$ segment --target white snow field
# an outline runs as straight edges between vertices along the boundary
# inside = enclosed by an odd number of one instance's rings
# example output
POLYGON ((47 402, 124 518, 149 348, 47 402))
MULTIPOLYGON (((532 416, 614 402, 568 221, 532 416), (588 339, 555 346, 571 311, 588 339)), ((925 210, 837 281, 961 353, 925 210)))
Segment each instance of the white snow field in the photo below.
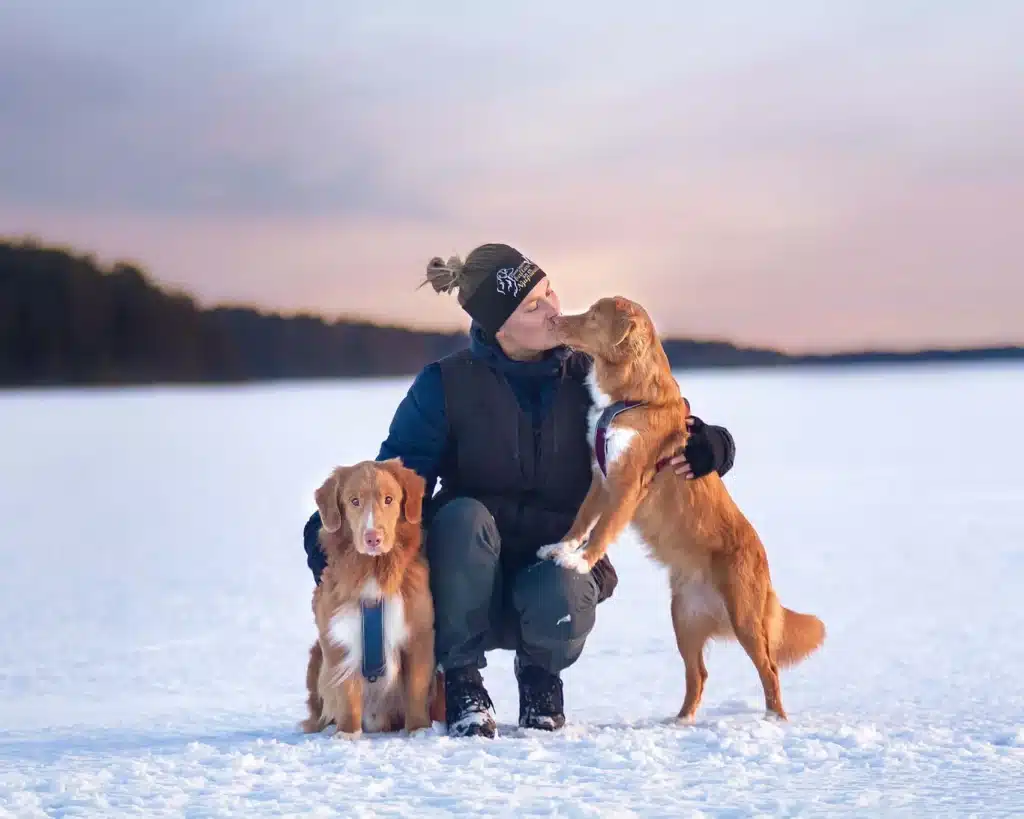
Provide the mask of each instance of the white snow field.
POLYGON ((784 605, 821 616, 829 629, 824 649, 782 677, 789 723, 767 722, 757 675, 737 644, 714 644, 708 656, 710 679, 696 725, 673 724, 683 696, 682 664, 674 646, 664 574, 624 538, 610 553, 622 579, 614 599, 604 603, 582 659, 565 674, 568 726, 557 735, 519 730, 511 653, 492 654, 484 676, 498 707, 501 737, 496 740, 394 735, 347 742, 300 734, 307 650, 314 634, 301 533, 317 486, 333 465, 373 457, 408 380, 230 388, 0 393, 0 816, 366 816, 998 816, 1024 813, 1024 550, 1024 368, 1011 365, 679 374, 696 413, 733 431, 739 451, 727 484, 766 542, 774 582, 784 605))

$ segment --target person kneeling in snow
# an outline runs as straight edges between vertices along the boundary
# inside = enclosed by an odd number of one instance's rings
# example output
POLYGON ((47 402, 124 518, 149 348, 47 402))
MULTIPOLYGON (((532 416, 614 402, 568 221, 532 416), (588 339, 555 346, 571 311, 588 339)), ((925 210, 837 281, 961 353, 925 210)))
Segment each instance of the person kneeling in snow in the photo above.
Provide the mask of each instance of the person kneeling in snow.
MULTIPOLYGON (((436 660, 444 672, 448 733, 455 736, 496 736, 494 708, 480 675, 488 650, 515 650, 514 666, 519 688, 519 726, 554 731, 565 724, 561 673, 578 659, 595 622, 597 605, 612 596, 618 577, 606 555, 585 575, 535 557, 540 546, 559 541, 570 527, 591 483, 591 452, 586 435, 591 398, 585 382, 592 360, 557 344, 549 320, 561 311, 548 275, 508 244, 485 244, 472 251, 466 259, 430 260, 426 279, 439 293, 457 290, 459 303, 472 319, 469 347, 424 367, 397 408, 377 460, 398 457, 426 480, 425 543, 435 608, 436 660)), ((728 431, 690 416, 691 436, 684 452, 672 460, 676 472, 689 480, 716 471, 722 476, 733 466, 734 446, 728 431)), ((308 563, 318 584, 326 560, 318 545, 319 513, 314 513, 303 531, 308 563)))

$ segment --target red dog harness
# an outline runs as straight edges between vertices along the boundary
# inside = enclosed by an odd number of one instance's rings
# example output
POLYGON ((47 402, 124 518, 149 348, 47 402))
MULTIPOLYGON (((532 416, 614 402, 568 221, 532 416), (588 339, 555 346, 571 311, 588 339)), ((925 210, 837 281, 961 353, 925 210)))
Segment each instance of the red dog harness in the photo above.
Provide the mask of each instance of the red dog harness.
MULTIPOLYGON (((644 404, 644 401, 619 401, 608 406, 602 413, 598 420, 595 431, 595 454, 598 465, 603 475, 607 478, 607 442, 608 428, 616 416, 625 411, 644 404)), ((670 463, 671 458, 662 458, 655 464, 655 472, 659 471, 670 463)))

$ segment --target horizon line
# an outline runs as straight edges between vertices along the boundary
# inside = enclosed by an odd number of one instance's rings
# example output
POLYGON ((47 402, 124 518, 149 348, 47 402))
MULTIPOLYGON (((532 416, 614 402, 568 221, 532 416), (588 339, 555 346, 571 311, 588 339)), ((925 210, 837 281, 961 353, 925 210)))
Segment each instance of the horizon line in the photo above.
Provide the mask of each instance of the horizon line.
MULTIPOLYGON (((314 318, 329 324, 361 325, 425 335, 464 336, 468 334, 470 320, 467 314, 465 323, 441 322, 436 324, 400 321, 370 312, 323 311, 312 308, 280 308, 250 300, 206 300, 189 288, 163 281, 145 261, 128 255, 111 255, 81 248, 69 242, 48 241, 33 233, 0 234, 0 244, 35 248, 46 252, 63 252, 75 257, 91 260, 104 275, 118 265, 135 268, 156 288, 166 294, 180 294, 192 300, 200 311, 225 310, 247 310, 258 314, 285 319, 314 318)), ((1024 342, 1005 341, 971 344, 946 344, 940 341, 910 345, 821 348, 788 348, 783 345, 750 343, 723 336, 677 335, 657 333, 662 342, 728 345, 738 350, 772 352, 793 358, 871 355, 908 355, 938 353, 982 353, 991 351, 1024 350, 1024 342)))

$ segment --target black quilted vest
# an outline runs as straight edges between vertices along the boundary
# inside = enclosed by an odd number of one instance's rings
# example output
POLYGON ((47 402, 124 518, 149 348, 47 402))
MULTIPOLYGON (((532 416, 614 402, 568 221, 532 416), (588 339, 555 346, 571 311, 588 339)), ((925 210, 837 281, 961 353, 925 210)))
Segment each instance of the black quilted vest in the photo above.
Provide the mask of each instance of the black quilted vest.
POLYGON ((471 496, 486 505, 494 518, 502 541, 502 563, 512 570, 533 561, 538 547, 558 541, 568 532, 591 482, 591 454, 587 438, 587 414, 592 403, 584 381, 589 362, 581 356, 571 356, 564 362, 554 395, 539 427, 535 427, 530 413, 523 410, 503 373, 466 349, 440 360, 451 445, 440 470, 441 489, 432 506, 439 507, 448 497, 471 496))

